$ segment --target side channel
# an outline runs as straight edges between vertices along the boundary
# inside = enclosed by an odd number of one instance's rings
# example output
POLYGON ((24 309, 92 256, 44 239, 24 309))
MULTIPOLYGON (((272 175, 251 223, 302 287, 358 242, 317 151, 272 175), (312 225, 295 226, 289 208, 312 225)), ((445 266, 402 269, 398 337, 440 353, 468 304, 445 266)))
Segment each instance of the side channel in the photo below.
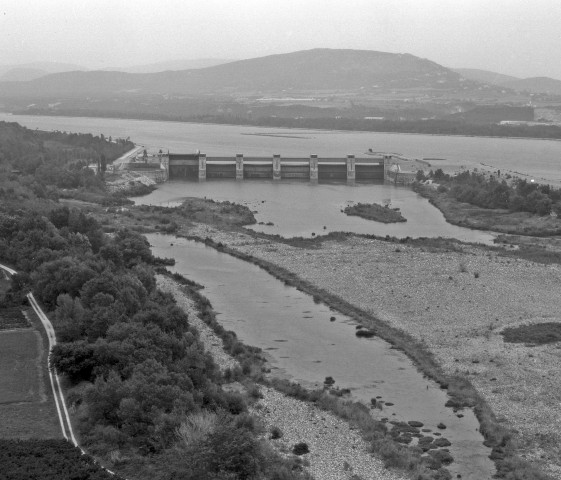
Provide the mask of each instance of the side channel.
POLYGON ((271 369, 277 376, 287 378, 310 387, 322 386, 327 375, 334 378, 336 387, 350 389, 352 398, 370 405, 372 397, 382 402, 383 408, 370 410, 379 419, 423 422, 424 428, 432 430, 427 435, 440 434, 453 444, 448 448, 455 460, 448 468, 455 478, 459 473, 462 479, 484 480, 491 478, 496 469, 489 458, 490 449, 484 446, 477 419, 470 409, 461 410, 462 418, 445 406, 448 396, 434 381, 424 378, 407 356, 379 338, 357 338, 355 322, 321 303, 315 303, 310 296, 286 285, 255 265, 217 251, 200 243, 167 235, 147 234, 155 256, 175 258, 176 264, 169 269, 205 286, 202 292, 211 302, 217 314, 217 318, 225 328, 234 331, 245 344, 260 347, 268 356, 271 369), (446 429, 436 428, 439 423, 446 425, 446 429))

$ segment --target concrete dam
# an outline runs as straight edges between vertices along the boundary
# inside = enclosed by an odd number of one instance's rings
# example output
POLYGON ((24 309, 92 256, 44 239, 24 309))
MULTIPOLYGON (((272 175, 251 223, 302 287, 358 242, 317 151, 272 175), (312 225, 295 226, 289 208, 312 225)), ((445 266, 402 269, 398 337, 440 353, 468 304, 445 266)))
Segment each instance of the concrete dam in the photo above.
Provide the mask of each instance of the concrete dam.
POLYGON ((226 178, 239 180, 248 179, 301 179, 313 182, 320 180, 368 181, 377 182, 387 180, 391 169, 391 156, 382 155, 356 159, 354 155, 348 155, 344 157, 320 157, 313 155, 306 157, 281 157, 281 155, 273 155, 269 157, 246 157, 241 154, 229 157, 206 156, 205 154, 175 154, 169 153, 161 156, 161 165, 166 171, 168 179, 197 179, 202 182, 207 179, 226 178))

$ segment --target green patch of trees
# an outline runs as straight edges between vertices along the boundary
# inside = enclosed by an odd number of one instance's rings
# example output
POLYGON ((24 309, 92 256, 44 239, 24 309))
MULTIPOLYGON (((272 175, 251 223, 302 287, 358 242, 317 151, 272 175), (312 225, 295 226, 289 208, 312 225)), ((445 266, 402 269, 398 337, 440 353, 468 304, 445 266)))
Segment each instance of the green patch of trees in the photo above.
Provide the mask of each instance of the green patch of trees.
POLYGON ((11 203, 21 206, 22 202, 40 199, 54 201, 66 190, 78 192, 104 192, 103 171, 107 164, 135 146, 132 142, 123 140, 108 140, 103 135, 79 134, 60 132, 47 132, 27 129, 15 123, 0 122, 0 199, 4 203, 11 203), (95 163, 100 167, 97 174, 87 166, 95 163))
POLYGON ((76 412, 77 426, 83 446, 92 454, 102 456, 111 466, 127 475, 134 472, 137 478, 139 465, 152 465, 141 478, 148 478, 158 471, 158 478, 222 479, 231 478, 297 479, 306 477, 302 470, 277 456, 259 436, 261 427, 247 413, 247 398, 238 393, 224 391, 220 386, 226 380, 200 342, 197 330, 192 327, 185 312, 177 306, 172 296, 157 289, 154 273, 158 260, 152 254, 147 240, 136 232, 122 229, 110 236, 104 234, 98 221, 77 209, 57 206, 46 215, 28 210, 3 208, 0 212, 0 260, 9 263, 22 272, 16 276, 11 289, 21 292, 31 289, 49 312, 59 341, 51 352, 51 367, 66 378, 69 386, 67 397, 76 412), (221 420, 206 430, 196 442, 186 442, 178 433, 189 420, 205 412, 221 420))
POLYGON ((548 185, 544 185, 517 178, 513 179, 509 182, 505 179, 500 179, 500 173, 496 176, 492 175, 488 177, 479 172, 467 170, 457 175, 453 176, 444 173, 440 168, 435 171, 430 171, 427 178, 421 170, 417 175, 417 180, 421 181, 429 178, 440 184, 438 192, 447 193, 458 201, 472 204, 482 208, 499 209, 507 209, 513 212, 527 212, 539 215, 548 215, 553 212, 561 215, 561 189, 556 189, 548 185))

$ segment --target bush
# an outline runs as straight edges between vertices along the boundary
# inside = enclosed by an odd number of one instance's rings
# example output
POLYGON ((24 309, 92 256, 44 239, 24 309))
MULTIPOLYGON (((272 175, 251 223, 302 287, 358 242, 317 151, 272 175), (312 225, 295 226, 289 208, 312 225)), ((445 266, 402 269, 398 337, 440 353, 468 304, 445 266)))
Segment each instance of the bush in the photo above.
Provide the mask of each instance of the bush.
POLYGON ((502 333, 505 342, 516 343, 526 343, 539 345, 557 342, 561 340, 561 323, 547 322, 544 323, 507 328, 502 333))
POLYGON ((292 451, 295 455, 303 455, 309 453, 309 448, 306 442, 301 442, 294 445, 292 451))
POLYGON ((273 426, 270 431, 271 431, 271 435, 270 438, 273 439, 278 439, 282 437, 283 436, 283 432, 282 431, 279 427, 273 426))

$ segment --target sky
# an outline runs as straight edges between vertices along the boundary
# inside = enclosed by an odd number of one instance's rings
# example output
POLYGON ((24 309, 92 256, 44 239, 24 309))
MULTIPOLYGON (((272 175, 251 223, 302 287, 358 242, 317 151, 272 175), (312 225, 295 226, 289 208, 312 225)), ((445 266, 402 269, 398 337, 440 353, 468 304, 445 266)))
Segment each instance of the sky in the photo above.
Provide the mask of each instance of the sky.
POLYGON ((478 68, 521 77, 546 76, 561 79, 561 0, 159 0, 0 0, 0 65, 20 64, 39 61, 65 62, 95 68, 141 65, 170 60, 207 58, 242 59, 315 48, 349 48, 413 54, 451 68, 478 68))

